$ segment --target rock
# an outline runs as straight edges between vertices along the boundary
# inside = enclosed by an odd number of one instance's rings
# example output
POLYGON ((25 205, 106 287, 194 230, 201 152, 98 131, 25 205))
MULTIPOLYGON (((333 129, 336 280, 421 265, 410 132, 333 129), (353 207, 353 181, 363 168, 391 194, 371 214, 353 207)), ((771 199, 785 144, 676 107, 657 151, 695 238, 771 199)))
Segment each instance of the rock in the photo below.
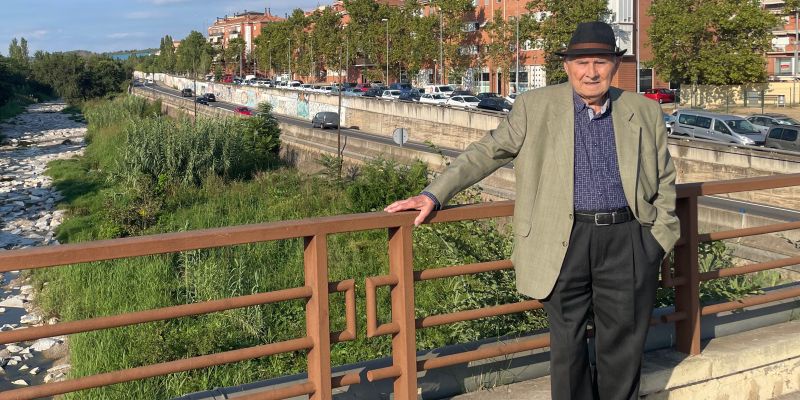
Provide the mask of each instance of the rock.
POLYGON ((47 350, 56 345, 60 343, 60 342, 54 339, 50 338, 44 338, 38 340, 33 343, 30 348, 35 351, 41 352, 47 350))
POLYGON ((37 324, 41 322, 42 321, 42 317, 40 315, 33 313, 22 316, 20 319, 20 323, 25 324, 37 324))
POLYGON ((5 324, 1 327, 0 328, 0 332, 5 331, 9 331, 14 329, 19 325, 15 324, 5 324))
POLYGON ((25 303, 21 296, 12 296, 0 302, 0 307, 13 308, 24 308, 24 303, 25 303))
POLYGON ((20 346, 11 344, 13 345, 9 345, 5 348, 11 353, 17 353, 21 352, 24 348, 20 346))
POLYGON ((39 367, 34 367, 28 372, 32 375, 37 375, 41 370, 41 368, 39 367))
POLYGON ((1 314, 5 313, 6 309, 2 307, 0 307, 0 314, 1 314))
POLYGON ((31 367, 27 366, 29 365, 23 364, 18 368, 21 371, 27 370, 31 367))
POLYGON ((19 379, 14 381, 11 383, 18 386, 29 386, 29 385, 26 381, 22 379, 19 379))
POLYGON ((61 144, 64 145, 70 145, 74 143, 69 139, 65 139, 67 140, 62 141, 61 144))
POLYGON ((18 360, 11 358, 13 359, 8 359, 6 362, 6 366, 16 366, 19 362, 18 360))

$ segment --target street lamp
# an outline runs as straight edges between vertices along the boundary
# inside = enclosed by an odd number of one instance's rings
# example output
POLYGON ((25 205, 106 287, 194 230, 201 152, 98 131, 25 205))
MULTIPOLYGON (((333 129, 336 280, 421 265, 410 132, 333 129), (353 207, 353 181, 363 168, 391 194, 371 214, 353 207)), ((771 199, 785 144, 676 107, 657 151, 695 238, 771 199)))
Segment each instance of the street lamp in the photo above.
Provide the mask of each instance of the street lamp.
POLYGON ((268 43, 269 59, 269 70, 268 75, 269 73, 269 77, 271 80, 273 76, 272 69, 272 59, 271 44, 271 40, 268 40, 267 43, 268 43))
POLYGON ((287 52, 288 64, 288 73, 289 75, 288 80, 290 81, 292 80, 291 63, 291 37, 289 37, 288 40, 289 45, 288 48, 287 52))
POLYGON ((516 66, 515 87, 515 93, 519 93, 519 53, 520 55, 519 44, 519 3, 517 0, 516 15, 515 19, 516 23, 516 43, 515 47, 516 59, 516 66))
POLYGON ((389 30, 388 19, 386 18, 382 18, 384 19, 380 20, 386 24, 386 60, 385 58, 386 65, 386 83, 388 87, 389 81, 389 30))

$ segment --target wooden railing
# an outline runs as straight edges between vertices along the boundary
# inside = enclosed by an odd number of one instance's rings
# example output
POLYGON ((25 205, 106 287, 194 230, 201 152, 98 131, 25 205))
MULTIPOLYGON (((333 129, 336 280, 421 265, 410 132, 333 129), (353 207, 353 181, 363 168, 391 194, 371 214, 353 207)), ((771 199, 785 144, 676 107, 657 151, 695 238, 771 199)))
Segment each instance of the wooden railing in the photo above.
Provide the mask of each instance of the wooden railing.
MULTIPOLYGON (((307 394, 312 399, 331 399, 333 388, 361 383, 361 375, 355 372, 332 377, 330 345, 334 343, 354 340, 357 336, 355 283, 353 279, 330 283, 328 276, 328 236, 332 234, 378 229, 388 229, 389 275, 368 277, 366 282, 367 337, 392 335, 392 366, 366 371, 367 380, 393 379, 395 399, 417 399, 417 372, 549 346, 547 336, 484 347, 475 350, 417 361, 416 330, 458 322, 537 309, 542 307, 538 301, 532 300, 479 309, 415 318, 414 282, 513 268, 509 260, 505 260, 417 271, 412 268, 412 231, 415 212, 396 214, 372 213, 258 224, 0 252, 0 272, 47 267, 296 238, 304 238, 304 286, 237 297, 1 332, 0 343, 4 344, 163 320, 298 299, 306 300, 306 336, 280 342, 105 373, 8 391, 0 393, 0 399, 27 399, 49 396, 295 351, 307 351, 308 380, 300 383, 247 396, 241 399, 280 399, 307 394), (330 332, 328 300, 330 293, 345 292, 346 330, 339 332, 330 332), (391 321, 379 324, 375 291, 382 286, 390 287, 391 321)), ((698 196, 795 186, 800 186, 800 174, 678 185, 677 211, 681 221, 682 235, 675 249, 674 266, 662 265, 661 287, 675 287, 676 311, 651 320, 652 324, 675 322, 678 350, 692 355, 700 353, 700 316, 800 296, 800 287, 784 289, 731 302, 702 306, 699 300, 699 285, 701 281, 781 267, 800 263, 800 256, 699 274, 698 245, 702 242, 770 233, 800 228, 800 223, 795 222, 706 234, 698 234, 697 203, 698 196)), ((512 216, 514 203, 509 201, 449 208, 433 214, 426 223, 437 223, 512 216)))

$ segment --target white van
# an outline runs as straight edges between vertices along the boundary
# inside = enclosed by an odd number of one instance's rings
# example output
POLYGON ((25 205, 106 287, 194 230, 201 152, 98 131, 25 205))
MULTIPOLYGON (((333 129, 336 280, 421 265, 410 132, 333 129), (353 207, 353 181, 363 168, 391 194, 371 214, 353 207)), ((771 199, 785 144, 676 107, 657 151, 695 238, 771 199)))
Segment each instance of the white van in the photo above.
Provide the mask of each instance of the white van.
POLYGON ((682 135, 727 143, 734 143, 742 145, 764 145, 765 135, 747 120, 741 117, 733 115, 717 114, 703 111, 685 110, 680 110, 676 116, 671 129, 671 135, 682 135))
POLYGON ((440 94, 445 96, 449 98, 455 89, 450 85, 426 85, 425 88, 425 94, 440 94))

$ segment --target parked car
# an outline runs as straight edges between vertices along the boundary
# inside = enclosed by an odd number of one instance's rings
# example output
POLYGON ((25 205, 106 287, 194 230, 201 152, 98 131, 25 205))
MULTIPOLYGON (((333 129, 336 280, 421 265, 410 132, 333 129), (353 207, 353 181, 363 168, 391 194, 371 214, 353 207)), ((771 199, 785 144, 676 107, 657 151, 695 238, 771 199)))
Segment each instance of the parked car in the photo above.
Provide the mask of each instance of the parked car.
POLYGON ((363 93, 362 97, 371 97, 375 98, 377 97, 381 97, 383 93, 383 89, 381 88, 371 88, 364 92, 363 93))
POLYGON ((198 96, 195 101, 196 101, 196 103, 208 106, 209 104, 207 97, 203 96, 198 96))
POLYGON ((202 96, 206 98, 208 102, 216 102, 216 98, 214 94, 212 93, 204 93, 202 96))
POLYGON ((360 88, 356 87, 348 87, 341 92, 345 96, 363 96, 365 92, 363 92, 360 88))
POLYGON ((191 88, 185 88, 181 90, 181 96, 184 97, 192 97, 194 94, 191 88))
POLYGON ((381 98, 391 100, 398 99, 401 94, 401 90, 384 90, 381 95, 381 98))
POLYGON ((252 109, 251 111, 248 107, 242 106, 238 107, 236 107, 234 111, 237 115, 238 114, 246 116, 252 116, 252 109))
POLYGON ((438 105, 444 104, 448 99, 444 94, 425 93, 420 96, 419 102, 422 103, 438 105))
POLYGON ((675 95, 673 91, 669 89, 661 88, 655 88, 653 89, 644 90, 643 95, 646 97, 656 101, 659 103, 675 103, 675 95))
POLYGON ((476 97, 482 100, 485 98, 498 98, 502 99, 503 97, 496 93, 492 92, 482 92, 478 94, 477 93, 476 97))
POLYGON ((434 94, 440 94, 449 97, 455 89, 449 85, 430 85, 425 87, 425 93, 434 94))
POLYGON ((389 86, 389 90, 398 90, 402 93, 410 92, 413 88, 413 86, 409 83, 393 83, 389 86))
POLYGON ((474 94, 470 91, 466 90, 455 90, 449 95, 452 96, 450 97, 459 95, 462 96, 473 96, 474 98, 474 94))
POLYGON ((765 147, 770 148, 793 151, 800 151, 800 140, 798 140, 798 133, 800 130, 800 125, 775 125, 770 128, 767 135, 765 143, 765 147))
POLYGON ((662 113, 668 134, 671 134, 672 130, 672 126, 676 118, 672 115, 664 113, 662 113))
POLYGON ((319 112, 314 115, 312 122, 312 128, 318 127, 322 129, 329 128, 337 128, 339 124, 339 117, 338 113, 334 112, 319 112))
POLYGON ((417 102, 419 101, 422 94, 419 90, 415 88, 410 91, 401 93, 399 97, 398 96, 398 100, 405 101, 410 101, 417 102))
POLYGON ((477 108, 480 109, 505 112, 509 112, 513 107, 513 105, 503 98, 499 97, 486 97, 478 102, 477 108))
POLYGON ((733 115, 718 114, 700 111, 680 110, 672 127, 673 134, 685 135, 695 138, 699 138, 727 143, 735 143, 743 145, 759 145, 764 144, 764 135, 748 121, 741 117, 733 115))
POLYGON ((514 104, 516 98, 518 94, 519 93, 511 93, 505 97, 506 101, 507 101, 512 104, 514 104))
POLYGON ((445 105, 458 107, 469 108, 475 108, 480 102, 479 98, 469 95, 461 95, 457 96, 451 96, 445 103, 445 105))
POLYGON ((370 84, 365 83, 361 83, 356 85, 356 88, 361 91, 364 92, 368 91, 371 87, 370 84))
POLYGON ((774 125, 800 125, 800 122, 784 114, 772 113, 768 113, 764 114, 756 114, 747 118, 755 127, 765 133, 774 125))

